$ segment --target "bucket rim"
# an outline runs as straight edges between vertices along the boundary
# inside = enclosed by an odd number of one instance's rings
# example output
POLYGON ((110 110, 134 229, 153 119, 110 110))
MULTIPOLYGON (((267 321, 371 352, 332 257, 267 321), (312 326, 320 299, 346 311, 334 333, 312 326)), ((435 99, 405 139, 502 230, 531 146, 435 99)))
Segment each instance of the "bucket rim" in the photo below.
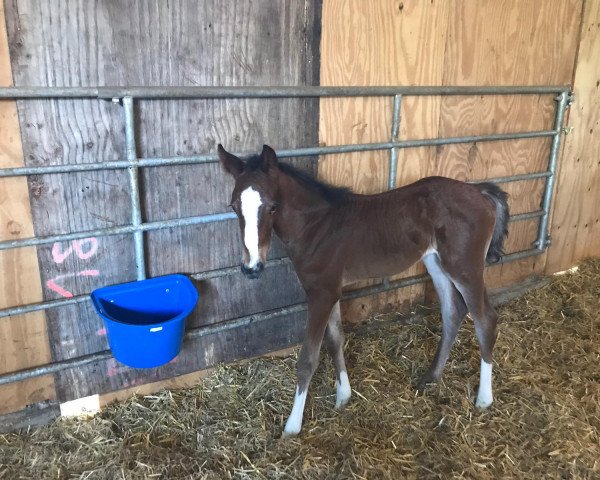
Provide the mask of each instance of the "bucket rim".
POLYGON ((172 323, 179 321, 185 318, 193 311, 197 304, 199 295, 197 290, 188 276, 181 274, 169 274, 138 281, 126 282, 100 287, 94 290, 90 294, 91 302, 96 312, 104 321, 108 321, 134 328, 144 328, 172 323), (187 308, 181 310, 178 314, 167 320, 150 323, 138 324, 132 323, 118 319, 106 312, 102 305, 101 299, 102 295, 113 290, 123 290, 119 293, 124 293, 129 289, 134 290, 136 286, 144 287, 139 284, 159 283, 170 280, 179 280, 182 282, 173 284, 184 288, 190 295, 191 302, 187 308))

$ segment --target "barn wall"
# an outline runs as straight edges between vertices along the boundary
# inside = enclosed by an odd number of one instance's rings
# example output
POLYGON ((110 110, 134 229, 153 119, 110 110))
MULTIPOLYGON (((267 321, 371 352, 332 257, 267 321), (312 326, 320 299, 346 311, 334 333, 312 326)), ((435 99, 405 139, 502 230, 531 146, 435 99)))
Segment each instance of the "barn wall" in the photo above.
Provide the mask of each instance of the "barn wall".
MULTIPOLYGON (((30 314, 0 319, 0 374, 48 363, 51 357, 44 311, 30 314)), ((0 308, 41 301, 42 295, 36 247, 0 251, 0 308)), ((33 225, 26 177, 0 179, 0 241, 29 237, 33 235, 33 225)), ((54 381, 52 375, 0 386, 0 415, 18 410, 29 404, 55 399, 54 381)), ((23 153, 16 104, 13 100, 0 102, 0 167, 14 167, 23 166, 23 153)), ((4 19, 4 6, 0 1, 0 86, 12 86, 11 68, 4 19)))
MULTIPOLYGON (((578 0, 521 2, 517 0, 472 2, 459 0, 444 2, 401 1, 357 2, 330 0, 324 1, 321 56, 321 85, 566 85, 571 83, 577 50, 582 1, 578 0)), ((400 139, 404 139, 546 129, 552 129, 554 101, 550 96, 472 96, 468 97, 424 97, 403 99, 400 139)), ((546 168, 550 139, 530 139, 516 141, 466 144, 400 150, 396 185, 407 184, 423 176, 437 174, 469 180, 539 171, 546 168)), ((323 99, 321 103, 320 141, 327 144, 388 140, 391 134, 391 99, 323 99)), ((319 171, 321 178, 365 192, 386 190, 389 152, 368 152, 320 158, 319 171)), ((404 290, 349 302, 344 306, 349 317, 358 320, 402 302, 421 298, 427 287, 417 286, 404 290)), ((545 270, 546 254, 487 269, 486 278, 491 287, 501 287, 545 270)), ((544 184, 538 180, 506 184, 513 214, 538 209, 544 184)), ((508 245, 509 252, 530 248, 537 235, 537 221, 511 223, 508 245)), ((423 271, 419 265, 406 274, 423 271)))
MULTIPOLYGON (((599 94, 600 10, 598 3, 580 0, 494 1, 363 1, 323 0, 298 2, 242 1, 233 9, 222 7, 219 1, 154 3, 143 0, 88 3, 70 0, 52 6, 32 0, 7 0, 5 24, 0 3, 0 84, 21 86, 132 85, 540 85, 575 83, 576 102, 566 121, 572 132, 564 138, 552 223, 553 245, 547 255, 487 269, 490 286, 510 285, 533 274, 563 270, 589 255, 600 255, 598 205, 599 94)), ((277 148, 389 140, 391 133, 391 101, 386 99, 325 99, 321 100, 154 101, 136 105, 140 156, 183 155, 212 151, 219 140, 232 150, 254 150, 267 141, 277 148)), ((162 380, 211 366, 216 362, 245 358, 296 343, 303 335, 304 315, 293 316, 189 342, 176 362, 148 372, 133 371, 112 361, 0 388, 0 415, 43 400, 62 401, 97 393, 114 399, 145 383, 145 392, 178 380, 162 380)), ((19 101, 0 103, 0 166, 106 161, 124 158, 122 107, 97 101, 19 101)), ((126 171, 0 179, 0 240, 124 224, 130 220, 126 171)), ((98 238, 76 245, 70 243, 0 252, 0 307, 87 293, 97 286, 135 279, 130 236, 98 238), (81 259, 77 249, 95 253, 81 259)), ((542 129, 551 127, 554 103, 548 96, 508 97, 424 97, 403 99, 400 139, 542 129)), ((0 374, 108 348, 101 323, 90 307, 82 305, 0 320, 0 374)), ((545 169, 550 141, 534 139, 400 150, 396 182, 399 186, 433 173, 469 180, 545 169)), ((142 174, 144 221, 225 211, 231 182, 214 166, 144 168, 142 174)), ((148 274, 178 272, 191 273, 238 264, 240 244, 236 225, 225 223, 150 233, 146 237, 148 274)), ((248 283, 238 276, 199 283, 201 302, 190 323, 196 327, 303 301, 303 294, 290 266, 273 268, 259 281, 248 283)), ((319 176, 362 192, 381 191, 387 187, 388 151, 327 156, 319 158, 319 176)), ((346 320, 353 321, 421 299, 432 291, 430 285, 418 286, 345 303, 346 320)), ((513 214, 537 209, 543 185, 539 180, 508 184, 513 214)), ((536 221, 511 224, 508 251, 528 249, 538 233, 536 221)), ((298 159, 299 165, 313 169, 315 159, 298 159)), ((271 257, 283 256, 281 246, 276 244, 271 257)), ((423 272, 421 264, 400 276, 423 272)))
MULTIPOLYGON (((31 0, 6 1, 6 21, 14 81, 16 86, 175 85, 310 85, 318 83, 320 2, 241 1, 233 8, 218 1, 186 2, 113 1, 92 3, 71 0, 51 5, 31 0)), ((136 106, 138 154, 144 157, 187 155, 214 152, 219 141, 232 151, 253 151, 268 143, 277 149, 318 143, 318 99, 273 99, 269 100, 189 100, 139 101, 136 106)), ((57 397, 60 402, 150 382, 210 367, 214 364, 257 355, 297 343, 304 332, 305 314, 292 314, 285 317, 188 341, 175 361, 159 369, 136 370, 123 367, 113 359, 56 374, 57 397)), ((123 159, 125 155, 122 107, 116 103, 93 100, 33 100, 17 102, 26 165, 72 164, 123 159)), ((127 170, 29 176, 29 199, 34 231, 37 236, 129 224, 130 212, 127 170)), ((41 246, 37 250, 43 287, 39 293, 46 300, 85 294, 99 286, 135 280, 132 236, 123 235, 41 246)), ((216 163, 201 165, 145 168, 141 172, 143 220, 153 221, 228 211, 232 182, 216 163)), ((224 222, 151 232, 145 235, 148 275, 155 276, 174 272, 195 273, 239 265, 241 243, 237 221, 224 222)), ((197 283, 202 299, 187 325, 194 328, 304 301, 294 270, 283 264, 250 285, 240 274, 197 283)), ((103 324, 87 302, 46 311, 53 362, 102 351, 108 348, 103 324)), ((294 159, 298 166, 315 170, 316 158, 294 159)), ((277 244, 271 253, 274 258, 284 253, 277 244)))
POLYGON ((580 44, 574 79, 575 102, 572 107, 566 125, 569 132, 564 139, 564 149, 560 162, 554 213, 551 233, 553 245, 548 254, 547 273, 552 273, 570 268, 586 257, 600 257, 600 154, 600 41, 600 2, 586 1, 584 7, 580 44))

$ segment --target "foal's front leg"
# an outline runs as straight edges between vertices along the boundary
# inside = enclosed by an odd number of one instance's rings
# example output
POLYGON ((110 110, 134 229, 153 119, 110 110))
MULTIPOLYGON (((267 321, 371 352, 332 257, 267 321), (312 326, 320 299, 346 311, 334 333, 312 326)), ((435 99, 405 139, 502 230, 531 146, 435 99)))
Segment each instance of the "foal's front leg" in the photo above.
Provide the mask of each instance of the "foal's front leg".
POLYGON ((298 434, 301 430, 304 408, 308 387, 311 379, 319 361, 319 354, 325 331, 333 307, 340 297, 322 292, 307 293, 308 301, 308 321, 306 338, 301 349, 297 365, 297 383, 296 394, 293 407, 285 426, 283 434, 284 438, 298 434))

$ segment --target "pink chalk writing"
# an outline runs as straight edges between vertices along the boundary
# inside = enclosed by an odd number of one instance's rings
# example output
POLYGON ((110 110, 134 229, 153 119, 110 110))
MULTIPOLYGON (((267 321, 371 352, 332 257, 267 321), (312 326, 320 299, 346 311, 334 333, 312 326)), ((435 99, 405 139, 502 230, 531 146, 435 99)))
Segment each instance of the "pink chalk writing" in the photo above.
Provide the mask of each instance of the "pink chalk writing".
POLYGON ((134 379, 130 381, 125 380, 122 385, 125 388, 129 388, 140 385, 144 383, 144 380, 142 379, 134 379))
MULTIPOLYGON (((73 253, 82 260, 86 260, 92 257, 98 251, 98 239, 93 237, 71 241, 68 247, 64 251, 60 242, 55 242, 52 247, 52 255, 53 261, 57 264, 61 264, 73 253)), ((97 270, 83 270, 76 273, 69 273, 57 276, 47 281, 45 286, 64 298, 72 298, 74 294, 58 283, 66 279, 80 276, 99 276, 100 272, 97 270)))
POLYGON ((107 333, 106 328, 101 328, 96 331, 96 335, 101 336, 105 336, 107 333))
POLYGON ((55 263, 59 264, 63 263, 70 254, 74 252, 81 259, 85 260, 90 258, 97 252, 98 246, 98 240, 94 237, 84 239, 71 241, 71 242, 67 249, 63 251, 60 242, 54 242, 52 249, 52 257, 55 263))
POLYGON ((79 272, 60 275, 51 279, 46 282, 47 287, 51 290, 55 292, 65 298, 71 298, 74 296, 73 293, 59 285, 57 282, 65 279, 80 276, 97 276, 101 273, 97 270, 84 270, 79 272))
POLYGON ((109 377, 113 377, 127 370, 127 368, 119 365, 116 359, 112 358, 107 361, 107 376, 109 377))

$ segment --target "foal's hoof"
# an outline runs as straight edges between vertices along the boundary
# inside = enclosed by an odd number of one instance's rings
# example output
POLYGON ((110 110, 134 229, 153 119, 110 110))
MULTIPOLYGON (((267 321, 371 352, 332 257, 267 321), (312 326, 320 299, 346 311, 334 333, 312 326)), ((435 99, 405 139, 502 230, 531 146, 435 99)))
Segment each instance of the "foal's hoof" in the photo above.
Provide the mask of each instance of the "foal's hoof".
POLYGON ((282 434, 281 438, 284 439, 288 439, 296 437, 300 432, 300 429, 296 430, 298 431, 285 429, 282 434))
POLYGON ((431 375, 427 374, 425 374, 418 383, 417 386, 417 392, 419 393, 423 393, 427 388, 427 387, 436 383, 436 381, 431 375))
POLYGON ((349 394, 347 397, 343 397, 343 398, 338 397, 336 400, 335 407, 336 410, 340 410, 344 408, 348 403, 351 398, 349 394))
POLYGON ((478 397, 476 401, 475 405, 478 409, 485 410, 489 408, 492 404, 493 403, 493 399, 492 397, 488 397, 482 396, 484 397, 478 397))

